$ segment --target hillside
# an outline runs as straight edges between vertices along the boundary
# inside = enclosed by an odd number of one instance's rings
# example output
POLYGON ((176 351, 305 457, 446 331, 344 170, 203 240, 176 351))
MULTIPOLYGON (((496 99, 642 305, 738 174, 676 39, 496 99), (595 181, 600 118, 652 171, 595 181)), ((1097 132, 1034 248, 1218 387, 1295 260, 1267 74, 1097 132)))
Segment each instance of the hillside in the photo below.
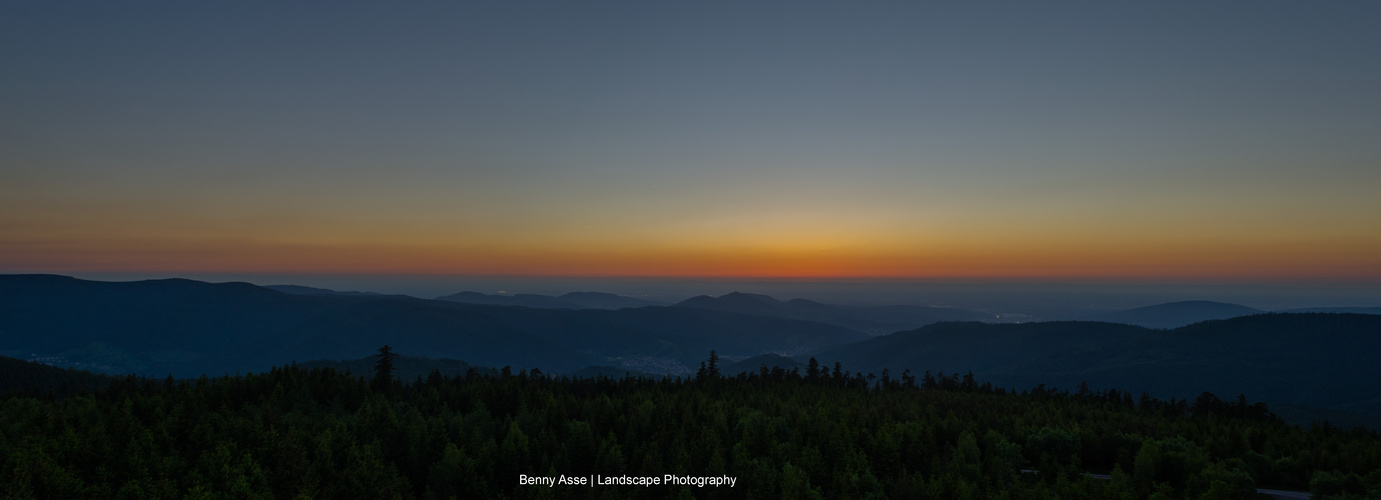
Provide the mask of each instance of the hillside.
POLYGON ((686 373, 713 348, 737 357, 773 352, 794 353, 861 340, 866 336, 837 326, 716 311, 653 307, 616 310, 562 310, 467 304, 393 296, 317 294, 292 295, 244 283, 210 283, 174 279, 116 283, 89 281, 50 275, 4 275, 0 277, 0 355, 26 358, 38 355, 59 366, 76 366, 107 373, 186 377, 255 371, 294 361, 362 358, 387 343, 403 354, 462 359, 481 366, 539 367, 546 371, 566 372, 593 365, 616 365, 662 373, 686 373))
POLYGON ((509 295, 487 294, 470 291, 464 291, 454 294, 438 297, 434 300, 456 302, 470 304, 515 306, 535 308, 572 309, 583 309, 580 305, 557 298, 548 296, 533 294, 521 294, 509 295))
POLYGON ((556 297, 560 300, 586 308, 595 309, 618 309, 634 307, 661 306, 670 305, 663 302, 647 300, 607 293, 597 292, 571 292, 556 297))
POLYGON ((777 368, 788 371, 794 368, 804 371, 806 365, 791 358, 775 354, 764 354, 733 362, 727 362, 721 361, 720 372, 726 376, 733 376, 743 372, 757 373, 764 367, 770 370, 777 368))
POLYGON ((1381 307, 1312 307, 1308 308, 1290 309, 1276 312, 1296 313, 1301 312, 1336 313, 1345 313, 1366 314, 1381 315, 1381 307))
POLYGON ((297 285, 270 285, 263 287, 273 290, 285 293, 297 295, 350 295, 354 296, 365 295, 379 296, 384 294, 373 292, 351 291, 338 291, 329 289, 297 285))
POLYGON ((1041 391, 1015 394, 980 383, 916 385, 912 379, 871 385, 865 378, 810 377, 784 371, 731 377, 624 377, 568 378, 522 372, 427 377, 379 383, 331 369, 309 369, 300 364, 240 376, 178 381, 120 378, 111 387, 73 401, 0 394, 0 485, 24 498, 178 498, 186 492, 232 492, 234 498, 973 498, 1142 498, 1150 493, 1171 498, 1255 498, 1256 488, 1311 490, 1314 495, 1350 493, 1352 499, 1381 495, 1381 435, 1322 426, 1287 426, 1247 400, 1227 403, 1207 395, 1190 405, 1116 393, 1041 391), (513 480, 527 470, 592 480, 588 483, 547 485, 513 480), (672 475, 691 479, 664 484, 672 475))
MULTIPOLYGON (((496 375, 498 371, 493 368, 474 366, 459 360, 444 358, 399 355, 394 358, 394 375, 401 381, 411 382, 420 378, 425 380, 435 371, 446 377, 465 377, 473 369, 476 373, 486 375, 496 375)), ((330 368, 340 372, 371 379, 373 378, 377 357, 371 356, 349 360, 316 360, 294 364, 297 368, 308 370, 319 368, 330 368)))
POLYGON ((72 368, 59 368, 32 361, 26 361, 0 355, 0 396, 22 393, 56 396, 99 390, 109 386, 114 378, 72 368))
POLYGON ((1154 328, 1174 328, 1204 321, 1237 317, 1264 313, 1264 311, 1241 305, 1208 301, 1181 301, 1136 308, 1091 318, 1098 321, 1129 324, 1154 328))
POLYGON ((734 312, 743 314, 794 319, 830 324, 873 335, 881 335, 915 328, 933 323, 947 321, 985 321, 994 322, 1005 321, 995 315, 962 309, 902 305, 886 306, 837 306, 804 299, 781 301, 767 295, 733 292, 719 297, 697 296, 678 303, 674 307, 734 312))
POLYGON ((1043 384, 1069 389, 1087 381, 1091 388, 1153 393, 1157 397, 1192 398, 1204 391, 1230 395, 1241 393, 1263 401, 1381 415, 1373 402, 1381 398, 1381 366, 1374 362, 1374 352, 1381 352, 1381 315, 1309 314, 1266 314, 1203 322, 1171 330, 1157 330, 1119 324, 1086 322, 1062 322, 1014 324, 942 323, 813 354, 822 363, 842 362, 847 369, 879 371, 883 369, 960 373, 972 372, 999 385, 1027 388, 1043 384))
POLYGON ((475 304, 517 306, 535 308, 568 309, 618 309, 634 307, 663 306, 667 304, 613 294, 598 292, 571 292, 557 297, 535 294, 517 294, 511 295, 489 294, 467 291, 435 298, 437 300, 475 304))

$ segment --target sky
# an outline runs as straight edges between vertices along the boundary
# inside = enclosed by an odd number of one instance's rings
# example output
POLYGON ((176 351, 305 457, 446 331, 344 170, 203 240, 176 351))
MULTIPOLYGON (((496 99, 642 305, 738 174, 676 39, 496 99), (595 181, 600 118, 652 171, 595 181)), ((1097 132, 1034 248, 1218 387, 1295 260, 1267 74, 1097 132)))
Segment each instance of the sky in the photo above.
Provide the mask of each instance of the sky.
POLYGON ((1381 29, 1381 4, 1373 2, 361 2, 19 2, 0 3, 0 273, 192 275, 310 275, 828 280, 1107 280, 1123 282, 1381 283, 1381 29))

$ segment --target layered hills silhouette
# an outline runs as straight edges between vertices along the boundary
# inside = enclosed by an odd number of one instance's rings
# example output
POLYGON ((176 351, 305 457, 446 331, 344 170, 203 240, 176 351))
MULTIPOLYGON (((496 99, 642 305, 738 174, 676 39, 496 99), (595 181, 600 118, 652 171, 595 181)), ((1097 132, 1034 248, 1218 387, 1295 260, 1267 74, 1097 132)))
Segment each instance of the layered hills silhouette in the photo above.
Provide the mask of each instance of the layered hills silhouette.
POLYGON ((1266 401, 1381 416, 1381 364, 1376 363, 1374 353, 1381 350, 1381 315, 1306 313, 1272 313, 1201 322, 1169 330, 1099 322, 1054 322, 1019 324, 941 323, 813 353, 821 363, 839 361, 855 370, 932 372, 973 373, 998 385, 1023 388, 1044 384, 1071 390, 1086 382, 1094 389, 1116 389, 1137 394, 1144 391, 1159 397, 1192 398, 1204 391, 1227 395, 1243 394, 1266 401))
POLYGON ((469 291, 465 291, 435 298, 438 300, 470 304, 493 305, 516 306, 534 308, 569 309, 583 309, 579 305, 553 297, 533 294, 523 294, 507 295, 487 294, 469 291))
POLYGON ((669 305, 663 302, 647 300, 607 293, 597 292, 571 292, 556 297, 561 300, 587 308, 596 309, 619 309, 633 307, 662 306, 669 305))
POLYGON ((818 323, 707 310, 655 307, 614 310, 564 310, 468 304, 405 297, 326 294, 293 295, 245 283, 209 283, 180 279, 113 283, 46 275, 0 275, 0 354, 23 359, 43 358, 50 364, 103 372, 185 377, 254 371, 299 360, 360 358, 372 354, 380 345, 389 344, 402 354, 457 358, 481 366, 539 367, 546 371, 569 371, 592 365, 613 365, 664 373, 686 373, 713 348, 729 355, 750 356, 768 352, 796 352, 852 342, 867 336, 847 329, 818 323))
POLYGON ((792 358, 775 354, 765 354, 731 362, 726 362, 721 361, 720 372, 727 376, 732 376, 746 372, 758 372, 765 367, 770 370, 776 368, 789 371, 793 369, 804 370, 806 365, 792 358))
POLYGON ((600 292, 573 292, 554 297, 536 294, 516 294, 512 295, 492 294, 466 291, 435 298, 439 300, 475 304, 517 306, 535 308, 568 309, 618 309, 634 307, 659 306, 667 304, 659 302, 651 301, 600 292))
POLYGON ((1289 309, 1277 312, 1295 313, 1306 312, 1335 313, 1375 314, 1376 315, 1381 315, 1381 307, 1311 307, 1309 308, 1303 308, 1289 309))
POLYGON ((673 307, 725 311, 755 315, 796 319, 830 324, 873 335, 885 334, 943 321, 975 321, 1004 322, 998 315, 969 310, 920 306, 843 306, 829 305, 805 299, 796 299, 781 301, 767 295, 733 292, 719 297, 697 296, 678 303, 673 307))
POLYGON ((0 275, 0 355, 102 373, 186 377, 242 373, 305 360, 368 374, 368 357, 386 343, 403 355, 448 359, 407 358, 418 375, 437 368, 450 373, 472 367, 538 369, 548 373, 693 374, 711 349, 721 356, 720 372, 730 375, 766 367, 799 368, 812 356, 827 367, 837 361, 853 372, 968 373, 1002 386, 1024 389, 1041 384, 1073 390, 1085 381, 1090 387, 1188 399, 1206 390, 1228 397, 1239 394, 1295 409, 1318 408, 1381 417, 1381 367, 1372 358, 1381 346, 1381 315, 1345 313, 1267 313, 1242 306, 1200 301, 1163 304, 1106 315, 1127 323, 1080 321, 1017 323, 938 320, 949 317, 990 319, 985 312, 906 306, 846 308, 802 299, 785 301, 749 293, 696 297, 675 305, 611 308, 633 299, 606 294, 580 293, 545 299, 584 303, 578 307, 544 307, 428 300, 405 296, 262 287, 244 283, 210 283, 181 279, 102 283, 55 275, 0 275), (894 324, 924 325, 875 336, 894 324))
POLYGON ((338 291, 329 289, 297 285, 269 285, 264 287, 280 292, 297 295, 329 295, 374 296, 385 295, 376 292, 356 291, 338 291))
MULTIPOLYGON (((491 367, 480 367, 458 360, 446 358, 434 358, 419 356, 398 355, 393 359, 394 373, 401 381, 411 382, 419 378, 426 379, 434 372, 447 377, 467 376, 472 370, 483 375, 493 375, 497 370, 491 367)), ((356 359, 342 360, 314 360, 294 365, 304 369, 327 368, 372 380, 375 372, 376 357, 370 356, 356 359)))
POLYGON ((1174 328, 1204 321, 1237 317, 1265 313, 1266 311, 1236 304, 1208 301, 1181 301, 1136 308, 1099 316, 1094 318, 1099 321, 1136 325, 1152 328, 1174 328))

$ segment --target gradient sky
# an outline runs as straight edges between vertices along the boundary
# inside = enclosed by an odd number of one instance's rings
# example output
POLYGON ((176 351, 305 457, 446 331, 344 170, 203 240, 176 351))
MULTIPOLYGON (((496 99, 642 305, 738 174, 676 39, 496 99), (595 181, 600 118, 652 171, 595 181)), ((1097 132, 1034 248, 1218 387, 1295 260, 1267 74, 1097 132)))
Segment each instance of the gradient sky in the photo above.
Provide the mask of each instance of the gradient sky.
POLYGON ((575 276, 1156 279, 1381 280, 1381 2, 878 2, 790 2, 476 2, 340 3, 266 2, 7 2, 0 6, 0 272, 329 273, 575 276))

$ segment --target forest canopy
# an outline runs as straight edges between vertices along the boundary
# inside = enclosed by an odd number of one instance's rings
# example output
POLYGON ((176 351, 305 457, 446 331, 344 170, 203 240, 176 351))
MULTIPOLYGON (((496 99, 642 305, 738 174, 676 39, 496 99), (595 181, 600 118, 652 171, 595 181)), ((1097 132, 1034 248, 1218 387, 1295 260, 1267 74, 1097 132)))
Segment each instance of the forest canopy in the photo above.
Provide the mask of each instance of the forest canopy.
POLYGON ((571 378, 507 369, 397 380, 382 357, 372 380, 327 368, 279 367, 265 373, 191 380, 120 378, 101 389, 81 394, 10 393, 0 400, 0 478, 6 498, 666 498, 1031 498, 1253 498, 1255 488, 1314 489, 1316 493, 1363 495, 1381 493, 1381 438, 1369 431, 1287 425, 1244 397, 1165 401, 1113 391, 1061 391, 1041 387, 1017 393, 980 382, 971 374, 853 373, 838 364, 811 363, 806 371, 763 368, 728 378, 718 374, 713 360, 697 378, 571 378), (520 484, 520 477, 633 478, 671 476, 697 478, 732 477, 734 486, 587 484, 581 486, 520 484))

